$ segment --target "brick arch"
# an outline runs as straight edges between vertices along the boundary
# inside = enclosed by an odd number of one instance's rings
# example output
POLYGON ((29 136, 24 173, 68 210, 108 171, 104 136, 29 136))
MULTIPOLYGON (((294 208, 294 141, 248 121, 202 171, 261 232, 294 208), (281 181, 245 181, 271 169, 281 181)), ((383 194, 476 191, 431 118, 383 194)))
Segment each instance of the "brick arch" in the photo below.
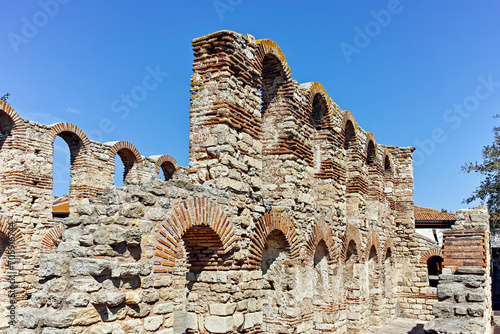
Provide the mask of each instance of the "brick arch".
POLYGON ((8 103, 4 101, 0 101, 0 112, 2 112, 6 114, 12 121, 15 129, 13 129, 17 134, 24 133, 25 133, 26 127, 26 126, 22 119, 14 109, 8 103))
POLYGON ((305 89, 304 93, 307 99, 308 103, 307 109, 309 114, 308 115, 311 121, 311 125, 315 126, 313 121, 314 115, 313 116, 314 108, 314 101, 317 96, 321 97, 325 104, 325 109, 320 116, 320 123, 323 128, 332 126, 332 114, 335 109, 335 105, 328 95, 326 91, 322 85, 316 82, 307 83, 299 85, 305 89))
POLYGON ((442 258, 443 259, 444 259, 444 255, 442 251, 443 250, 432 249, 434 250, 429 250, 422 255, 419 261, 419 263, 423 264, 427 264, 427 261, 431 258, 437 256, 442 258))
POLYGON ((341 239, 342 241, 342 245, 340 259, 342 262, 346 262, 347 250, 350 242, 353 241, 356 245, 356 255, 355 261, 359 263, 362 259, 361 245, 361 241, 360 234, 357 228, 352 225, 347 225, 345 232, 341 239))
POLYGON ((386 257, 387 255, 387 251, 390 250, 391 252, 391 258, 394 258, 394 249, 393 245, 392 238, 388 237, 384 245, 382 257, 384 263, 387 259, 386 257))
POLYGON ((335 242, 332 237, 333 233, 330 227, 326 222, 322 220, 315 224, 305 245, 305 249, 306 261, 312 261, 317 247, 321 240, 325 241, 328 251, 328 263, 330 264, 335 262, 337 253, 336 248, 335 242))
POLYGON ((372 246, 374 246, 376 251, 375 260, 376 263, 380 263, 380 259, 384 256, 381 256, 380 251, 380 247, 378 234, 374 231, 371 231, 368 236, 367 241, 367 242, 364 254, 364 261, 368 261, 372 246))
POLYGON ((83 152, 90 152, 90 141, 83 131, 76 126, 70 123, 57 123, 50 126, 49 136, 49 140, 53 146, 56 136, 58 135, 66 142, 69 148, 70 152, 71 165, 80 157, 83 152))
POLYGON ((258 47, 257 54, 257 60, 260 68, 262 68, 263 62, 265 57, 269 55, 276 57, 279 61, 281 65, 283 73, 285 77, 285 82, 291 81, 291 71, 287 63, 286 59, 279 46, 273 41, 269 39, 262 39, 255 41, 258 47))
POLYGON ((164 169, 165 176, 166 175, 164 167, 163 168, 164 164, 171 164, 175 170, 179 169, 180 167, 174 158, 169 155, 160 155, 162 156, 157 156, 149 157, 156 160, 155 165, 155 171, 158 175, 160 172, 160 167, 164 169))
POLYGON ((24 140, 20 140, 19 136, 22 138, 26 136, 26 125, 21 117, 17 113, 8 103, 4 101, 0 101, 0 129, 4 132, 0 140, 0 148, 17 148, 22 149, 26 146, 24 140), (8 118, 8 120, 5 119, 1 120, 4 116, 8 118), (15 136, 19 138, 12 139, 12 136, 15 136))
POLYGON ((59 225, 54 226, 47 231, 43 237, 41 242, 41 246, 40 247, 42 252, 46 252, 51 251, 54 247, 56 243, 56 242, 60 240, 62 236, 62 232, 65 227, 65 225, 61 224, 57 224, 59 225))
POLYGON ((155 267, 154 271, 159 273, 166 272, 170 272, 174 269, 176 253, 180 241, 184 234, 193 226, 206 226, 211 228, 218 236, 222 244, 224 252, 229 252, 237 239, 234 228, 228 217, 220 207, 217 202, 203 198, 191 198, 175 205, 170 211, 165 223, 161 226, 156 246, 155 258, 154 263, 155 267))
POLYGON ((355 149, 357 150, 358 142, 358 136, 357 125, 352 114, 348 111, 344 111, 342 127, 342 137, 344 138, 344 142, 343 144, 345 147, 347 139, 348 132, 347 134, 348 129, 347 128, 350 122, 353 129, 353 135, 350 141, 349 148, 350 150, 355 149))
POLYGON ((7 236, 12 232, 14 236, 15 241, 14 246, 16 253, 16 257, 23 256, 26 251, 26 245, 23 234, 16 224, 12 230, 9 225, 12 221, 10 218, 0 215, 0 232, 7 236))
POLYGON ((291 260, 297 260, 299 257, 299 242, 296 230, 289 214, 279 210, 273 210, 270 212, 266 212, 258 221, 250 238, 248 261, 252 268, 260 268, 262 258, 262 254, 268 237, 273 231, 278 230, 282 232, 288 244, 290 257, 291 260))
POLYGON ((76 137, 79 138, 86 150, 90 146, 90 141, 84 132, 80 128, 73 124, 69 123, 57 123, 50 125, 50 129, 49 136, 51 142, 53 142, 56 136, 66 132, 72 134, 76 137))
POLYGON ((345 129, 345 127, 348 121, 351 121, 353 125, 355 131, 356 133, 357 124, 352 113, 350 111, 346 110, 343 111, 342 120, 342 129, 345 129))
POLYGON ((374 136, 372 132, 368 132, 367 134, 365 150, 365 154, 367 158, 367 162, 369 161, 370 155, 371 154, 370 149, 370 142, 372 142, 374 151, 373 161, 371 162, 375 163, 379 162, 378 161, 377 157, 378 147, 374 136))
POLYGON ((111 146, 111 148, 109 154, 110 160, 114 160, 116 154, 123 150, 125 150, 131 153, 135 158, 135 162, 142 162, 142 158, 138 151, 134 145, 127 141, 120 141, 116 142, 111 142, 105 143, 110 146, 111 146))
POLYGON ((384 149, 383 158, 383 163, 384 171, 391 173, 392 176, 393 163, 389 152, 387 148, 384 149), (388 165, 387 163, 388 161, 388 165))

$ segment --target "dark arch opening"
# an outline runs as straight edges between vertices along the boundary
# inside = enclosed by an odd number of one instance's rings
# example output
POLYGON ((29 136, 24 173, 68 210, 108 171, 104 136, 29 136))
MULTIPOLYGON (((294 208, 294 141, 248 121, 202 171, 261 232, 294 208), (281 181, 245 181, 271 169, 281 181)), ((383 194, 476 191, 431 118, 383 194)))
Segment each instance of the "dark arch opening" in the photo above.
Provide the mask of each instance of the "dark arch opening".
POLYGON ((313 99, 312 107, 311 120, 311 124, 315 129, 320 130, 321 130, 323 123, 323 119, 327 113, 327 106, 326 102, 324 98, 321 94, 316 94, 313 99))
POLYGON ((163 163, 161 166, 162 179, 165 181, 171 180, 176 170, 174 164, 168 161, 164 162, 163 163))
POLYGON ((350 120, 347 120, 344 131, 344 149, 348 150, 352 145, 355 140, 355 132, 353 124, 350 120))
POLYGON ((0 264, 3 268, 4 262, 3 264, 3 255, 9 244, 9 237, 4 233, 0 232, 0 258, 2 261, 0 261, 0 264))
POLYGON ((389 173, 391 169, 391 166, 390 161, 388 156, 385 156, 384 167, 384 171, 387 173, 389 173))
POLYGON ((280 230, 275 230, 269 234, 262 252, 261 268, 263 275, 265 275, 278 258, 285 256, 288 250, 288 243, 285 236, 280 230))
POLYGON ((261 111, 264 116, 268 108, 270 103, 274 100, 277 95, 279 90, 285 81, 285 77, 280 60, 273 55, 268 54, 264 58, 262 64, 262 84, 261 88, 262 98, 262 107, 261 111))
POLYGON ((70 162, 72 166, 78 156, 83 146, 83 143, 80 137, 79 137, 75 134, 71 132, 65 131, 61 132, 57 136, 61 137, 67 144, 69 148, 70 154, 70 162))
POLYGON ((320 240, 320 241, 317 246, 316 249, 314 256, 314 268, 315 268, 322 263, 326 262, 327 258, 328 250, 328 248, 324 240, 320 240))
POLYGON ((376 153, 375 146, 372 140, 370 140, 368 144, 367 151, 367 165, 371 165, 375 163, 376 159, 376 153))
POLYGON ((3 111, 0 111, 0 147, 1 149, 3 145, 7 139, 12 133, 15 124, 14 123, 12 119, 8 114, 3 111))
POLYGON ((430 257, 427 261, 427 266, 429 282, 429 285, 433 287, 437 287, 438 282, 438 278, 442 271, 442 268, 443 258, 439 256, 432 256, 434 257, 430 257))
POLYGON ((116 154, 115 157, 115 168, 114 181, 116 186, 122 186, 126 183, 128 175, 130 171, 133 167, 136 162, 136 157, 133 152, 127 149, 121 149, 116 153, 120 158, 122 162, 122 165, 116 163, 116 154), (121 173, 122 177, 119 177, 121 173))
POLYGON ((355 240, 351 240, 348 245, 346 252, 345 262, 346 261, 353 260, 357 252, 357 247, 355 242, 353 241, 355 240))
POLYGON ((390 261, 392 261, 392 252, 390 248, 387 248, 385 256, 385 262, 390 261))
POLYGON ((369 255, 368 259, 369 261, 373 259, 374 260, 376 260, 377 256, 377 251, 374 245, 372 245, 370 249, 369 255))

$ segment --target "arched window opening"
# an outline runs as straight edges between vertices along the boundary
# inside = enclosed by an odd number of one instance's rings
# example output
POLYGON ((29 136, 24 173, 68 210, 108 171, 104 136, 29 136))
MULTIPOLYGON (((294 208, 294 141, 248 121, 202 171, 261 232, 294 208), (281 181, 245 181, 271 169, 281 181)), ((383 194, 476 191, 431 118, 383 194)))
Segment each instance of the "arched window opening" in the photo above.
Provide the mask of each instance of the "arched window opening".
POLYGON ((388 156, 385 156, 384 165, 384 170, 386 175, 391 173, 391 165, 390 160, 388 156))
POLYGON ((367 151, 367 165, 371 165, 375 164, 376 160, 376 152, 374 143, 370 140, 368 144, 367 151))
POLYGON ((120 187, 126 184, 127 178, 129 173, 133 167, 136 161, 136 157, 130 150, 126 149, 122 149, 117 152, 117 155, 121 158, 122 164, 117 163, 115 155, 115 161, 114 184, 119 187, 120 187))
POLYGON ((370 249, 370 251, 368 259, 370 261, 376 261, 377 257, 377 251, 375 247, 376 246, 372 246, 370 249))
POLYGON ((64 197, 68 197, 70 193, 70 189, 71 169, 72 159, 70 151, 67 144, 60 136, 56 136, 54 142, 53 153, 53 198, 55 202, 60 198, 64 197))
MULTIPOLYGON (((74 132, 64 131, 56 135, 53 144, 53 169, 52 174, 53 186, 52 190, 53 198, 53 204, 52 211, 53 217, 65 217, 69 216, 70 208, 70 198, 72 190, 72 186, 75 182, 74 178, 75 174, 74 165, 83 148, 83 142, 74 132)), ((31 203, 35 204, 37 199, 33 198, 31 203)))
POLYGON ((168 160, 161 165, 161 174, 162 180, 166 181, 171 180, 176 170, 175 166, 170 162, 168 160))
POLYGON ((274 230, 268 237, 262 253, 261 270, 262 268, 263 275, 266 275, 273 265, 273 264, 281 262, 277 260, 285 260, 288 247, 286 239, 283 233, 278 230, 274 230))
POLYGON ((345 125, 344 134, 344 149, 347 150, 350 148, 355 140, 355 132, 353 124, 350 120, 348 120, 345 125))
POLYGON ((326 102, 324 98, 321 94, 316 94, 314 97, 312 105, 311 121, 311 125, 317 130, 321 130, 323 124, 323 119, 327 113, 327 106, 326 102))
POLYGON ((442 271, 442 268, 443 258, 439 256, 433 256, 427 260, 427 265, 429 284, 432 287, 437 287, 438 283, 438 278, 442 271))
POLYGON ((268 54, 264 57, 262 65, 262 86, 261 91, 262 95, 262 107, 261 111, 264 116, 269 107, 271 102, 275 99, 278 94, 279 90, 285 81, 285 77, 280 60, 273 55, 268 54))
POLYGON ((3 145, 7 139, 12 133, 12 131, 14 127, 14 123, 11 117, 6 113, 2 111, 0 111, 0 147, 1 149, 3 145))

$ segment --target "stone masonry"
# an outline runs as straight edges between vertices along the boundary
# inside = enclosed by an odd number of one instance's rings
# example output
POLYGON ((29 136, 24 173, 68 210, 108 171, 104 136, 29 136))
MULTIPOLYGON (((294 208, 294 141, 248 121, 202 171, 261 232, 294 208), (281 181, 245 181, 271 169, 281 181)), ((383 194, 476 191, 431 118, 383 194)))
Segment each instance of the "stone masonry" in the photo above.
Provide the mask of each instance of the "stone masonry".
POLYGON ((107 143, 93 142, 74 124, 63 123, 44 125, 21 118, 10 105, 0 101, 0 329, 5 333, 80 334, 127 333, 366 333, 367 327, 380 325, 396 316, 432 320, 432 305, 437 302, 436 288, 429 285, 426 260, 443 254, 437 245, 414 232, 412 148, 376 144, 375 135, 360 128, 351 113, 337 106, 318 82, 300 84, 293 80, 283 53, 274 42, 224 30, 193 40, 194 55, 190 115, 190 166, 181 168, 170 155, 143 157, 131 143, 122 141, 107 143), (54 137, 63 137, 71 152, 70 217, 52 217, 52 163, 54 137), (125 168, 124 187, 113 186, 114 166, 121 161, 125 168), (158 178, 162 169, 166 180, 158 178))

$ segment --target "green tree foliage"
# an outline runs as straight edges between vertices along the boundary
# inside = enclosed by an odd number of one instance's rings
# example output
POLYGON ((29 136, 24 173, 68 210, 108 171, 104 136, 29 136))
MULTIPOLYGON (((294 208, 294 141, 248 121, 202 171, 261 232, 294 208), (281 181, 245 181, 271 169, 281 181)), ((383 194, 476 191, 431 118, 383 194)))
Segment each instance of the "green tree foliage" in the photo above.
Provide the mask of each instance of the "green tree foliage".
POLYGON ((469 162, 462 166, 462 170, 468 173, 473 172, 478 173, 484 176, 484 178, 470 197, 463 201, 468 204, 476 200, 481 200, 481 202, 487 205, 490 213, 490 228, 496 228, 500 227, 499 221, 500 205, 500 127, 493 128, 494 140, 492 144, 484 147, 482 151, 483 162, 479 164, 477 162, 473 163, 469 162))
POLYGON ((2 101, 7 102, 7 101, 10 96, 10 95, 11 94, 8 93, 4 94, 1 98, 0 96, 0 101, 2 101))

